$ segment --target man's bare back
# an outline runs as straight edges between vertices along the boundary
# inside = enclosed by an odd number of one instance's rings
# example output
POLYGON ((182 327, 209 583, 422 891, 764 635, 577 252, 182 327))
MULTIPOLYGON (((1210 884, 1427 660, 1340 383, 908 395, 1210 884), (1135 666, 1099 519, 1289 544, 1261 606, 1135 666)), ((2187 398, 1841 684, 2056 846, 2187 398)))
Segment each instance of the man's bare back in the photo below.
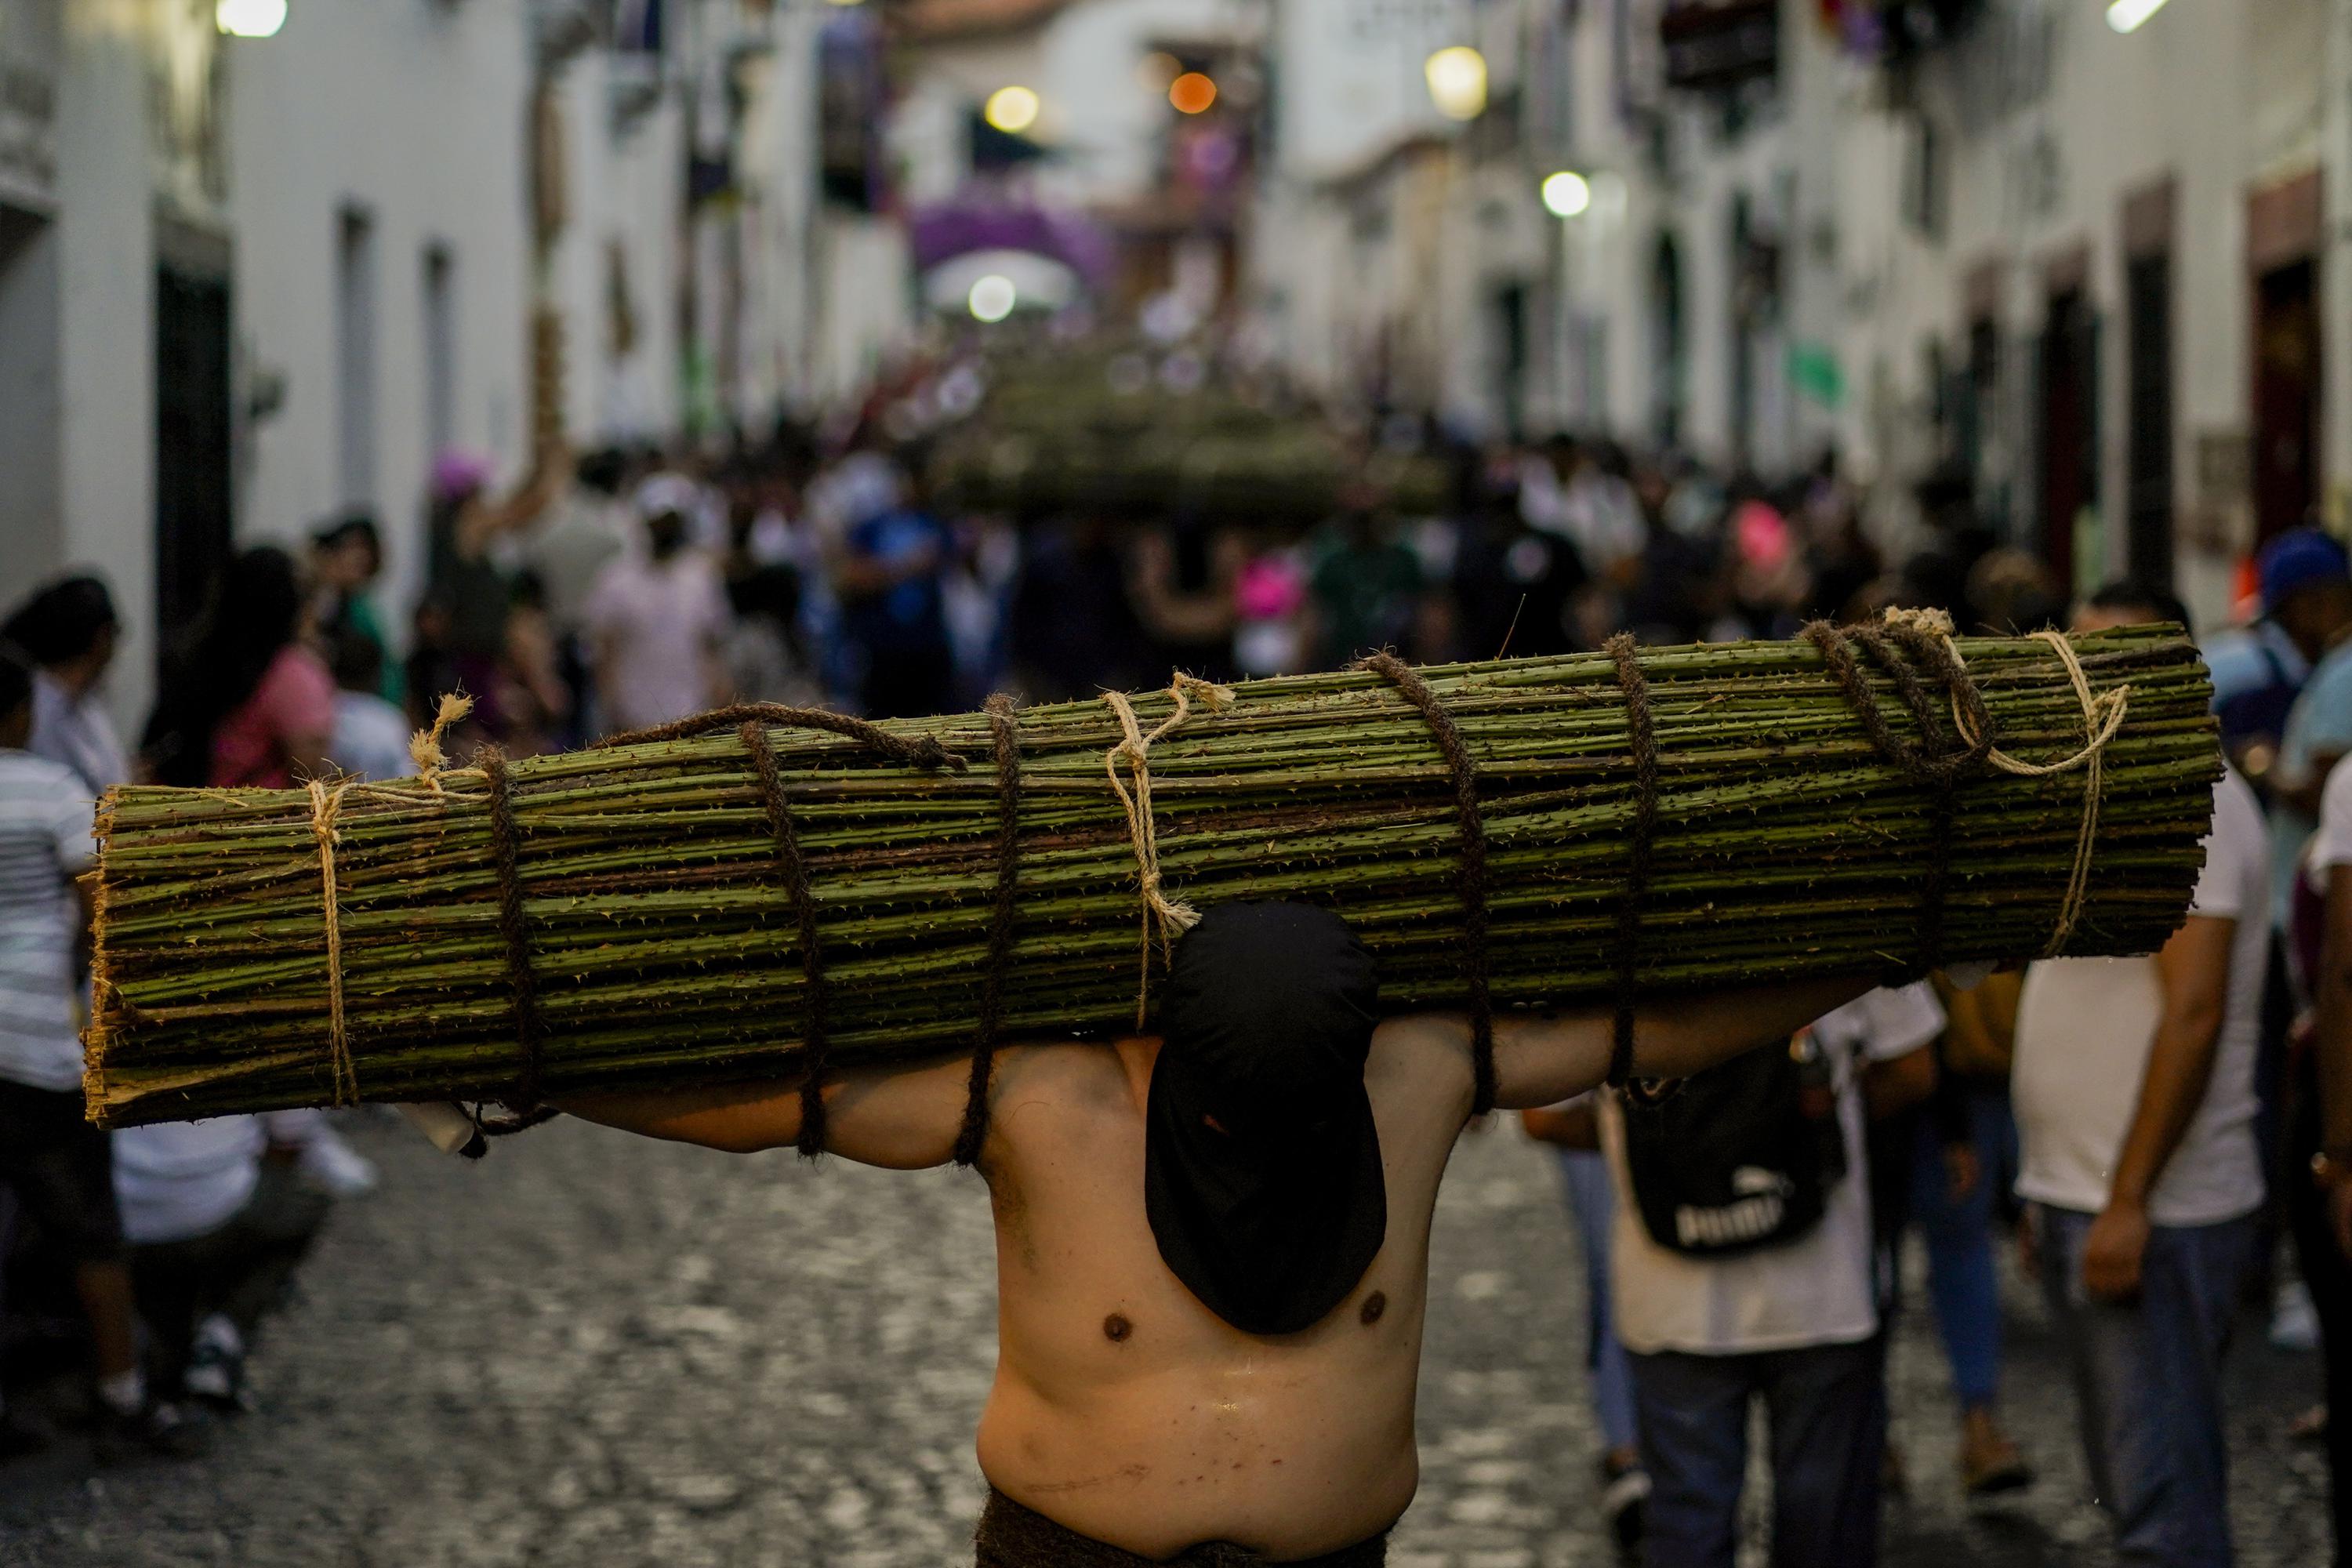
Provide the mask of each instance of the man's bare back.
MULTIPOLYGON (((1277 1562, 1317 1556, 1380 1534, 1401 1515, 1415 1492, 1414 1400, 1425 1309, 1429 1230, 1438 1184, 1473 1101, 1468 1026, 1460 1019, 1429 1014, 1387 1020, 1374 1033, 1364 1078, 1379 1137, 1388 1209, 1386 1236, 1370 1268, 1337 1307, 1306 1331, 1274 1337, 1244 1333, 1208 1310, 1164 1262, 1144 1209, 1145 1110, 1159 1040, 1007 1046, 998 1053, 981 1168, 992 1197, 998 1244, 1000 1359, 977 1438, 980 1465, 993 1487, 1061 1526, 1150 1559, 1163 1560, 1206 1541, 1232 1542, 1277 1562)), ((967 1063, 960 1057, 895 1070, 852 1073, 824 1089, 831 1151, 867 1163, 909 1170, 949 1163, 964 1110, 967 1063)), ((1639 1069, 1660 1077, 1689 1073, 1791 1031, 1868 987, 1860 980, 1811 983, 1700 998, 1641 1019, 1639 1069)), ((576 1115, 639 1131, 740 1152, 789 1146, 799 1132, 799 1097, 789 1085, 567 1101, 576 1115)), ((1607 1016, 1498 1020, 1495 1059, 1500 1109, 1551 1104, 1593 1087, 1605 1076, 1611 1043, 1607 1016)))

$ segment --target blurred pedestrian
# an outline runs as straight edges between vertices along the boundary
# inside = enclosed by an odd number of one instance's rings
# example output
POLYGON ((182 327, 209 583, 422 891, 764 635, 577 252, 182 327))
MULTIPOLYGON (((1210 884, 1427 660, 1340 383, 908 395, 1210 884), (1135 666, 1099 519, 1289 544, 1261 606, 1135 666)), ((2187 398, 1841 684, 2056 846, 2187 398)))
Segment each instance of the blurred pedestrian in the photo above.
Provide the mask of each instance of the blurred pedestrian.
POLYGON ((407 747, 412 731, 406 712, 382 695, 383 649, 360 628, 347 624, 333 629, 330 643, 331 669, 335 681, 334 718, 327 752, 335 768, 346 776, 380 782, 407 776, 415 770, 407 747))
MULTIPOLYGON (((1874 1121, 1870 1132, 1874 1225, 1878 1237, 1883 1338, 1890 1334, 1902 1304, 1905 1240, 1915 1224, 1922 1235, 1927 1261, 1927 1288, 1959 1413, 1958 1481, 1966 1496, 1981 1499, 2030 1486, 2034 1473, 1998 1420, 2002 1325, 1993 1234, 1997 1201, 2014 1174, 2014 1130, 2005 1094, 2020 979, 2013 973, 1994 974, 1965 988, 1940 973, 1930 978, 1948 1025, 1933 1047, 1933 1089, 1923 1103, 1874 1121)), ((1905 1477, 1900 1450, 1890 1439, 1888 1474, 1892 1485, 1905 1477)))
POLYGON ((145 748, 160 781, 168 784, 281 788, 332 771, 329 752, 335 720, 335 683, 325 663, 310 644, 311 607, 289 555, 273 545, 248 548, 230 563, 198 640, 177 664, 148 727, 145 748))
MULTIPOLYGON (((89 1334, 96 1388, 99 1456, 111 1462, 148 1450, 184 1458, 201 1450, 201 1437, 173 1404, 152 1398, 139 1363, 131 1283, 112 1183, 110 1137, 87 1122, 82 1103, 77 952, 87 941, 90 917, 89 892, 75 880, 92 863, 92 799, 74 772, 27 750, 33 717, 33 672, 12 655, 0 651, 0 1182, 72 1261, 75 1289, 89 1334)), ((0 1404, 0 1458, 38 1447, 46 1436, 0 1404)))
POLYGON ((2336 1563, 2352 1563, 2352 767, 2338 766, 2330 774, 2306 862, 2312 894, 2298 909, 2298 946, 2318 946, 2318 962, 2310 964, 2316 1023, 2306 1048, 2296 1053, 2283 1172, 2285 1205, 2303 1278, 2311 1292, 2325 1370, 2324 1434, 2327 1451, 2336 1563), (2319 928, 2315 945, 2305 929, 2315 913, 2319 928))
MULTIPOLYGON (((2213 820, 2188 920, 2153 959, 2057 959, 2034 963, 2023 985, 2016 1032, 2015 1099, 2022 1163, 2017 1191, 2030 1202, 2043 1294, 2074 1367, 2083 1443, 2095 1494, 2113 1520, 2119 1560, 2135 1564, 2227 1564, 2231 1559, 2221 1363, 2254 1245, 2254 1215, 2263 1200, 2254 1076, 2271 937, 2270 848, 2258 802, 2232 771, 2213 787, 2213 820)), ((2137 606, 2103 594, 2074 617, 2076 632, 2184 617, 2179 605, 2149 592, 2137 606)))
POLYGON ((272 1150, 269 1117, 236 1115, 190 1122, 167 1122, 129 1129, 117 1135, 114 1183, 127 1237, 139 1310, 148 1331, 148 1375, 163 1398, 196 1400, 226 1411, 240 1410, 246 1402, 246 1364, 264 1316, 279 1304, 326 1217, 331 1201, 319 1186, 298 1178, 294 1149, 272 1150))
POLYGON ((2352 603, 2337 593, 2334 584, 2352 579, 2352 568, 2340 543, 2316 529, 2297 529, 2281 534, 2265 544, 2255 560, 2260 614, 2249 626, 2209 639, 2203 649, 2214 689, 2214 708, 2226 753, 2258 793, 2267 794, 2291 710, 2318 658, 2324 658, 2346 618, 2352 618, 2352 603))
POLYGON ((1946 1024, 1931 991, 1916 985, 1873 991, 1817 1020, 1784 1050, 1761 1049, 1686 1082, 1678 1095, 1654 1108, 1604 1096, 1600 1121, 1617 1194, 1611 1257, 1617 1331, 1631 1353, 1640 1447, 1650 1483, 1643 1559, 1654 1568, 1732 1568, 1738 1545, 1740 1500, 1748 1475, 1750 1402, 1761 1399, 1767 1415, 1773 1487, 1772 1562, 1790 1567, 1869 1568, 1876 1562, 1886 1413, 1865 1162, 1864 1119, 1917 1102, 1932 1082, 1927 1047, 1946 1024))
POLYGON ((952 546, 951 535, 904 475, 897 475, 887 503, 853 521, 844 538, 832 576, 843 610, 843 631, 864 657, 859 702, 868 716, 913 718, 945 711, 953 691, 953 662, 945 614, 944 577, 952 546))
POLYGON ((1145 639, 1131 605, 1123 557, 1107 520, 1092 516, 1037 523, 1030 533, 1013 595, 1010 642, 1015 681, 1032 700, 1053 701, 1088 696, 1106 687, 1129 689, 1167 674, 1152 670, 1144 657, 1145 639))
POLYGON ((506 650, 512 574, 524 551, 517 537, 551 512, 564 495, 573 475, 570 453, 556 444, 535 453, 532 469, 518 490, 502 499, 490 494, 491 463, 478 455, 452 450, 436 458, 429 481, 426 616, 420 616, 420 629, 426 632, 411 661, 431 682, 410 695, 422 717, 428 719, 439 695, 462 689, 477 702, 476 722, 494 736, 504 738, 503 716, 498 710, 499 665, 506 650))
POLYGON ((724 696, 724 678, 719 656, 730 615, 716 566, 705 553, 688 545, 688 514, 699 504, 696 487, 681 476, 665 473, 646 480, 635 495, 641 542, 605 565, 590 595, 584 621, 594 649, 594 675, 603 723, 609 732, 662 725, 715 706, 724 696))
POLYGON ((34 704, 30 752, 70 769, 93 797, 131 779, 131 765, 105 703, 104 682, 120 642, 121 623, 105 583, 95 576, 75 575, 60 579, 36 592, 0 626, 0 643, 12 647, 33 667, 34 704))
POLYGON ((1522 1125, 1530 1137, 1553 1146, 1559 1165, 1570 1215, 1583 1260, 1587 1321, 1585 1361, 1594 1416, 1604 1447, 1597 1461, 1601 1518, 1621 1556, 1630 1559, 1639 1553, 1652 1484, 1642 1464, 1630 1358, 1615 1329, 1612 1299, 1611 1245, 1616 1202, 1608 1163, 1601 1150, 1597 1110, 1590 1094, 1557 1106, 1522 1111, 1522 1125))
POLYGON ((383 562, 381 534, 373 513, 351 511, 313 532, 310 573, 313 592, 319 595, 315 620, 331 638, 346 627, 373 645, 379 652, 378 695, 395 704, 402 702, 404 689, 400 664, 391 657, 392 645, 371 590, 382 573, 383 562))
POLYGON ((2263 595, 2271 614, 2313 666, 2286 714, 2271 776, 2274 921, 2284 927, 2286 898, 2305 844, 2315 826, 2321 794, 2336 763, 2352 751, 2352 567, 2341 544, 2315 528, 2279 536, 2262 556, 2263 595))
POLYGON ((1394 518, 1382 511, 1381 499, 1366 486, 1356 485, 1343 492, 1339 514, 1320 529, 1309 546, 1309 572, 1318 656, 1321 668, 1336 668, 1361 654, 1402 647, 1411 628, 1423 583, 1419 558, 1399 535, 1394 518))

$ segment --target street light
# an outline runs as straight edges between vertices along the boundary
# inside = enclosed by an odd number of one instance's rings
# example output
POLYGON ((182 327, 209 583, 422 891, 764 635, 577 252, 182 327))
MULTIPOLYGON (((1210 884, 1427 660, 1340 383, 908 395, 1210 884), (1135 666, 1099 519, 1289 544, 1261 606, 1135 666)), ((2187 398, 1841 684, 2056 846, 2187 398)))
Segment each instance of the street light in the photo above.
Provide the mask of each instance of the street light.
POLYGON ((1179 75, 1171 82, 1168 94, 1171 106, 1185 115, 1197 115, 1206 111, 1215 101, 1219 91, 1213 79, 1202 72, 1192 71, 1179 75))
POLYGON ((1487 66, 1482 55, 1474 47, 1457 45, 1439 49, 1428 57, 1424 64, 1424 78, 1433 104, 1442 115, 1457 121, 1475 120, 1484 110, 1487 97, 1487 66))
POLYGON ((273 37, 282 28, 288 15, 288 0, 215 0, 215 26, 220 34, 241 37, 264 38, 273 37))
POLYGON ((2127 34, 2136 30, 2162 8, 2168 0, 2111 0, 2106 10, 2106 20, 2111 28, 2119 34, 2127 34))
POLYGON ((984 121, 993 129, 1010 134, 1018 134, 1028 130, 1038 118, 1041 103, 1038 94, 1025 86, 1009 85, 996 89, 986 100, 983 110, 984 121))
POLYGON ((970 312, 975 319, 984 323, 999 322, 1009 316, 1017 302, 1017 290, 1012 280, 1002 274, 992 273, 976 279, 969 291, 967 302, 970 312))
POLYGON ((1555 216, 1563 219, 1573 218, 1586 212, 1592 205, 1593 195, 1591 182, 1583 175, 1572 171, 1561 170, 1548 175, 1541 183, 1539 193, 1543 206, 1555 216))

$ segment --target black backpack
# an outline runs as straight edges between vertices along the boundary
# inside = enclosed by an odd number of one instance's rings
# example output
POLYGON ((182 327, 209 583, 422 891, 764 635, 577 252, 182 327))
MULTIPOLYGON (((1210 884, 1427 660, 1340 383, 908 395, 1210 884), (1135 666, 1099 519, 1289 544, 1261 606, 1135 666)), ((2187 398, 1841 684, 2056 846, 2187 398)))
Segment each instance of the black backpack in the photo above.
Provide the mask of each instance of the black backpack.
POLYGON ((1724 1258, 1797 1241, 1821 1222, 1830 1189, 1847 1173, 1846 1152, 1828 1066, 1807 1034, 1784 1047, 1761 1047, 1685 1080, 1678 1091, 1654 1104, 1627 1099, 1623 1111, 1625 1159, 1636 1207, 1652 1239, 1667 1249, 1694 1258, 1724 1258))

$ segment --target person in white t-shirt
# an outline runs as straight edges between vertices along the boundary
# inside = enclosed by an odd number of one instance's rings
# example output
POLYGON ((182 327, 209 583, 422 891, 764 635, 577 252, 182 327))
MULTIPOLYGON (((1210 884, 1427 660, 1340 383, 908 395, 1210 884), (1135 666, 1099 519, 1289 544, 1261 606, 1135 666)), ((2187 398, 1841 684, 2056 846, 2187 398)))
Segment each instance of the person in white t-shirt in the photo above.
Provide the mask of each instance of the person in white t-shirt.
MULTIPOLYGON (((99 1399, 98 1448, 102 1460, 126 1459, 142 1448, 186 1458, 201 1449, 201 1436, 170 1405, 151 1400, 138 1361, 131 1281, 111 1180, 109 1138, 84 1120, 78 1023, 79 948, 89 927, 89 899, 74 880, 92 861, 92 797, 68 767, 26 751, 33 718, 33 673, 13 655, 0 650, 0 1181, 71 1260, 75 1288, 90 1331, 99 1399)), ((0 1458, 38 1447, 47 1436, 0 1407, 0 1458)))
POLYGON ((314 1113, 289 1112, 268 1116, 239 1115, 131 1128, 116 1134, 114 1178, 142 1315, 147 1326, 152 1379, 164 1397, 189 1396, 230 1410, 242 1403, 245 1362, 263 1317, 278 1304, 326 1217, 331 1200, 317 1183, 302 1180, 295 1156, 309 1140, 327 1131, 314 1113))
POLYGON ((1738 1541, 1738 1504, 1746 1477, 1749 1402, 1760 1396, 1769 1415, 1774 1478, 1774 1561, 1865 1568, 1875 1560, 1885 1415, 1864 1136, 1866 1101, 1883 1112, 1933 1089, 1932 1058, 1925 1049, 1945 1028, 1945 1013, 1924 984, 1872 991, 1817 1020, 1808 1033, 1828 1074, 1845 1168, 1828 1189, 1821 1220, 1800 1237, 1735 1257, 1710 1259, 1668 1249, 1654 1238, 1636 1206, 1626 1147, 1625 1110, 1614 1094, 1602 1097, 1601 1131, 1617 1194, 1612 1251, 1615 1327, 1632 1357, 1641 1452, 1651 1480, 1645 1541, 1648 1562, 1683 1568, 1730 1568, 1738 1541), (1884 1105, 1866 1081, 1874 1078, 1893 1091, 1884 1105))
MULTIPOLYGON (((2216 785, 2204 864, 2185 923, 2153 959, 2059 959, 2034 963, 2026 974, 2016 1028, 2013 1097, 2021 1146, 2018 1193, 2031 1203, 2044 1293, 2074 1365, 2082 1436, 2096 1493, 2114 1521, 2120 1557, 2136 1563, 2222 1564, 2231 1561, 2220 1365, 2265 1191, 2256 1139, 2255 1068, 2271 931, 2270 842, 2251 788, 2232 771, 2216 785)), ((2147 591, 2108 590, 2074 617, 2078 632, 2181 617, 2177 603, 2147 591)))

